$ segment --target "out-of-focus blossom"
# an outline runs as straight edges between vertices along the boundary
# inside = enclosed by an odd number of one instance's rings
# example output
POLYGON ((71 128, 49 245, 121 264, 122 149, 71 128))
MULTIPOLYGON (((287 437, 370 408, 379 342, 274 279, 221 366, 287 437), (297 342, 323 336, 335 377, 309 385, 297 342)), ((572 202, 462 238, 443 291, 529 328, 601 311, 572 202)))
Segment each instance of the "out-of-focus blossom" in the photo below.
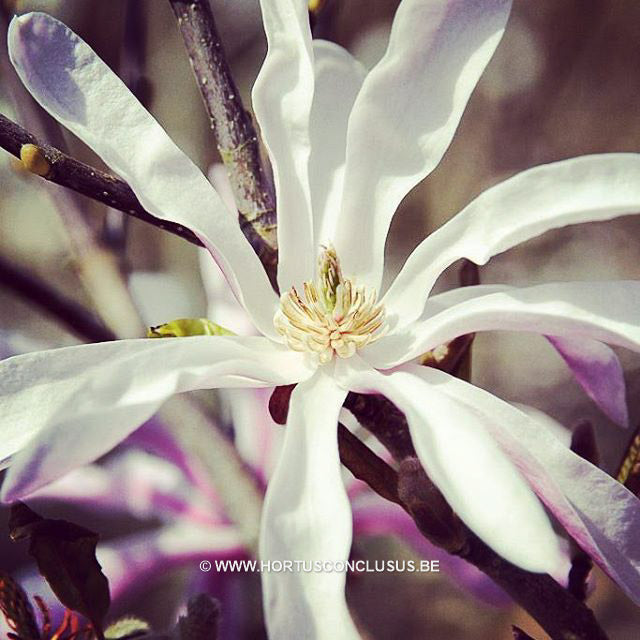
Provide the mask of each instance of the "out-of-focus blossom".
MULTIPOLYGON (((352 515, 340 468, 336 432, 339 411, 349 390, 386 395, 405 413, 415 448, 424 468, 462 520, 501 556, 525 569, 562 575, 568 568, 548 518, 533 490, 589 554, 634 598, 640 598, 640 548, 635 533, 640 523, 640 502, 622 486, 548 436, 535 419, 486 392, 435 369, 411 364, 419 355, 462 334, 496 329, 534 332, 581 341, 590 349, 570 355, 574 368, 591 361, 593 340, 640 351, 640 282, 560 283, 523 288, 474 286, 430 297, 431 288, 442 271, 462 257, 481 265, 497 254, 553 228, 637 212, 640 207, 640 155, 606 154, 571 159, 530 169, 488 189, 417 247, 380 301, 385 239, 394 212, 405 194, 437 166, 451 141, 471 93, 500 40, 510 11, 510 1, 403 0, 396 13, 386 55, 368 74, 342 47, 311 39, 306 4, 300 0, 262 0, 261 5, 269 50, 253 90, 253 105, 273 167, 277 195, 280 301, 274 294, 261 265, 213 187, 90 48, 62 24, 41 13, 15 18, 9 32, 10 56, 25 85, 42 106, 93 149, 118 174, 128 181, 146 210, 192 229, 211 253, 262 337, 194 337, 178 340, 134 340, 69 348, 10 359, 2 366, 2 456, 15 455, 2 490, 5 501, 26 495, 114 447, 174 393, 210 387, 265 387, 298 383, 292 394, 283 448, 267 491, 262 523, 261 557, 268 560, 345 561, 352 543, 352 515)), ((357 638, 344 598, 344 573, 263 573, 266 622, 271 638, 357 638)))

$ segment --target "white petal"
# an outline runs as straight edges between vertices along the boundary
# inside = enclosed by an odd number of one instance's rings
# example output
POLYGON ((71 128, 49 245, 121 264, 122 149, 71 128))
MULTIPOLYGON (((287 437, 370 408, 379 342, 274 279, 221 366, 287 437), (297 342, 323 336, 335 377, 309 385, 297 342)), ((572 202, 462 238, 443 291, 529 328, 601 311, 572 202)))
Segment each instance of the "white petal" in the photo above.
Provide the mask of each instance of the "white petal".
POLYGON ((439 163, 450 143, 471 94, 500 40, 510 11, 511 0, 482 0, 474 2, 460 2, 456 0, 403 0, 396 14, 387 51, 380 63, 370 72, 355 103, 349 123, 344 198, 335 244, 347 276, 355 276, 372 287, 379 288, 383 264, 384 244, 392 216, 403 197, 439 163))
MULTIPOLYGON (((207 299, 207 318, 240 335, 252 335, 256 333, 249 316, 231 293, 223 273, 207 251, 203 250, 199 252, 200 273, 207 299)), ((209 170, 209 179, 229 209, 234 207, 234 195, 225 166, 218 163, 211 166, 209 170)))
POLYGON ((640 352, 640 281, 615 281, 610 282, 584 282, 552 283, 523 288, 502 287, 500 291, 483 295, 485 291, 496 291, 496 287, 466 287, 458 291, 437 296, 426 304, 424 318, 406 327, 396 330, 379 342, 363 350, 363 356, 377 368, 388 368, 409 360, 458 336, 479 331, 529 331, 546 335, 582 338, 604 342, 640 352), (457 298, 466 300, 442 309, 448 296, 452 302, 457 298))
POLYGON ((315 89, 310 123, 311 151, 309 174, 313 213, 315 246, 331 244, 340 208, 343 188, 347 130, 349 115, 366 74, 366 69, 343 48, 331 42, 320 40, 313 40, 314 55, 315 89))
POLYGON ((197 234, 219 263, 236 295, 251 314, 255 323, 265 335, 276 336, 271 322, 277 306, 277 299, 259 260, 213 188, 197 167, 184 155, 120 80, 86 43, 64 25, 47 14, 31 13, 13 19, 8 36, 10 58, 23 83, 42 107, 96 152, 110 168, 128 182, 144 207, 156 217, 182 224, 197 234))
POLYGON ((300 355, 275 345, 265 338, 237 338, 197 336, 188 338, 132 340, 77 346, 14 357, 0 363, 0 432, 2 436, 0 458, 14 455, 2 489, 2 500, 9 501, 28 494, 76 467, 94 460, 111 449, 152 415, 169 396, 184 391, 219 387, 270 386, 291 383, 311 376, 300 355))
POLYGON ((622 588, 636 603, 640 603, 640 540, 636 534, 640 525, 640 500, 612 477, 570 451, 554 434, 545 421, 537 420, 487 392, 456 378, 452 378, 441 388, 444 393, 466 404, 482 417, 489 431, 529 481, 536 492, 550 510, 579 544, 622 588))
MULTIPOLYGON (((345 562, 349 556, 352 534, 351 510, 342 479, 337 440, 337 421, 340 408, 347 394, 321 371, 310 380, 296 387, 291 398, 284 446, 280 460, 268 487, 262 519, 260 551, 261 561, 304 561, 310 569, 313 562, 345 562)), ((310 640, 351 640, 359 637, 350 618, 345 599, 345 572, 306 570, 262 572, 264 605, 269 637, 273 640, 288 640, 292 638, 304 638, 310 640)))
POLYGON ((308 171, 310 151, 309 124, 314 88, 313 59, 307 5, 303 0, 261 0, 264 27, 268 44, 267 54, 253 88, 252 97, 253 106, 272 165, 276 191, 278 215, 278 282, 281 291, 286 291, 293 285, 301 285, 304 280, 312 279, 314 266, 313 228, 308 171))
POLYGON ((462 520, 495 551, 509 561, 527 570, 557 574, 566 563, 557 539, 542 506, 520 474, 487 432, 485 421, 467 406, 443 392, 452 377, 433 368, 408 365, 385 376, 371 369, 364 369, 347 377, 351 390, 382 393, 405 413, 416 452, 427 473, 462 520))
POLYGON ((640 211, 640 154, 618 153, 585 156, 539 166, 520 173, 485 191, 453 218, 421 243, 413 252, 384 298, 384 303, 407 323, 418 317, 433 285, 441 272, 458 259, 466 257, 478 264, 484 264, 493 256, 547 231, 567 225, 592 221, 606 221, 622 215, 640 211))

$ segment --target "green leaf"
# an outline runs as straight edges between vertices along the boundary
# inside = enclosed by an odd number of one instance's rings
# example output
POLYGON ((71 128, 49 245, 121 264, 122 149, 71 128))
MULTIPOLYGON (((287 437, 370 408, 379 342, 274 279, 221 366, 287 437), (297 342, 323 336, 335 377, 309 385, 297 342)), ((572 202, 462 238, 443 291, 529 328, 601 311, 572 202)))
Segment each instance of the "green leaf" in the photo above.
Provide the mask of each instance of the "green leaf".
POLYGON ((145 636, 150 632, 150 626, 146 621, 133 617, 125 617, 111 624, 105 631, 105 636, 106 640, 127 640, 145 636))
POLYGON ((215 323, 205 318, 181 318, 168 323, 149 328, 146 337, 153 338, 186 337, 199 335, 222 336, 232 336, 236 334, 215 323))
POLYGON ((35 559, 40 573, 44 577, 59 600, 64 606, 85 616, 92 624, 99 638, 103 638, 102 624, 110 605, 110 598, 108 582, 95 555, 99 535, 87 529, 68 521, 43 518, 22 503, 12 506, 10 522, 10 535, 13 540, 29 538, 29 554, 35 559))

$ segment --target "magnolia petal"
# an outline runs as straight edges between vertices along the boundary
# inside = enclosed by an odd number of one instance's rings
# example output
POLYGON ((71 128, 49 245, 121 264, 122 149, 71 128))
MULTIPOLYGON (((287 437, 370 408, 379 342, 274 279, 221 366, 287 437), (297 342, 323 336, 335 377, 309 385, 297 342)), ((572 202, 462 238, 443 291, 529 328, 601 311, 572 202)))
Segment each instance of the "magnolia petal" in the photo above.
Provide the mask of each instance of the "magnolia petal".
POLYGON ((501 38, 511 7, 511 0, 483 0, 471 3, 452 0, 403 0, 396 13, 387 52, 379 64, 369 73, 357 98, 349 121, 342 212, 334 242, 347 276, 355 276, 365 284, 378 289, 381 279, 385 241, 393 214, 403 197, 439 163, 450 143, 470 96, 501 38))
POLYGON ((611 420, 624 427, 628 427, 629 423, 628 409, 623 368, 615 352, 609 347, 601 342, 580 338, 547 336, 548 339, 568 365, 578 382, 587 394, 611 420))
POLYGON ((552 283, 523 288, 477 286, 437 296, 426 304, 424 317, 412 324, 395 330, 381 341, 364 349, 363 356, 376 368, 388 368, 412 359, 458 336, 480 331, 500 330, 507 331, 528 331, 548 335, 601 341, 640 352, 640 306, 636 303, 640 296, 640 281, 614 281, 610 282, 580 282, 552 283))
POLYGON ((11 20, 8 37, 10 58, 23 83, 43 108, 96 152, 111 169, 127 181, 144 207, 156 217, 182 224, 196 233, 218 262, 235 293, 264 335, 276 336, 271 322, 277 306, 277 299, 259 260, 220 198, 203 174, 177 147, 162 128, 119 79, 85 42, 63 24, 47 14, 29 13, 11 20))
POLYGON ((13 454, 12 463, 2 488, 2 500, 11 501, 30 493, 74 468, 92 461, 108 451, 146 420, 174 393, 203 388, 280 385, 294 382, 312 375, 301 355, 278 346, 264 338, 244 338, 196 336, 188 338, 132 340, 77 346, 14 357, 0 363, 0 399, 3 409, 0 419, 0 427, 3 437, 0 447, 0 459, 13 454))
POLYGON ((488 433, 485 421, 461 401, 443 392, 452 377, 433 368, 408 365, 385 376, 366 367, 345 376, 350 388, 362 392, 382 393, 405 413, 415 449, 427 473, 462 520, 495 551, 509 561, 527 570, 559 575, 567 568, 567 562, 542 506, 524 479, 488 433))
MULTIPOLYGON (((346 562, 350 550, 352 534, 351 510, 343 483, 337 443, 337 423, 339 411, 347 392, 322 372, 318 372, 312 379, 297 386, 291 397, 284 445, 280 460, 267 489, 261 528, 260 557, 264 561, 346 562)), ((287 640, 291 638, 351 640, 359 637, 348 612, 345 597, 345 571, 300 571, 262 572, 263 595, 268 635, 273 640, 287 640)))
POLYGON ((304 0, 260 0, 264 27, 267 38, 268 51, 252 91, 253 106, 272 165, 277 198, 278 216, 278 282, 281 291, 287 291, 293 285, 301 286, 302 282, 313 278, 314 268, 313 225, 309 181, 309 166, 310 148, 309 125, 314 89, 313 58, 307 4, 304 0))
POLYGON ((315 87, 310 123, 311 153, 309 170, 313 215, 315 246, 331 244, 342 198, 346 152, 347 124, 356 97, 366 75, 366 70, 347 50, 329 41, 313 40, 315 87))
MULTIPOLYGON (((250 317, 232 294, 221 270, 208 251, 203 250, 199 252, 200 273, 207 299, 207 317, 219 324, 240 335, 254 335, 256 331, 250 317)), ((209 179, 229 209, 235 211, 234 195, 227 171, 223 164, 216 163, 209 168, 209 179)), ((234 212, 234 223, 237 223, 234 212)))
POLYGON ((487 392, 452 376, 440 389, 454 399, 469 406, 482 418, 488 430, 525 476, 540 498, 586 553, 590 555, 599 566, 612 577, 631 599, 640 605, 640 540, 637 535, 640 525, 640 500, 612 477, 574 453, 557 438, 544 420, 538 420, 487 392))
POLYGON ((594 221, 606 221, 622 215, 640 211, 640 154, 626 153, 614 153, 578 157, 536 167, 520 173, 484 191, 458 214, 420 244, 413 252, 386 294, 383 301, 405 323, 409 323, 421 315, 426 299, 441 272, 458 259, 465 257, 478 264, 484 264, 493 256, 550 230, 572 224, 594 221))

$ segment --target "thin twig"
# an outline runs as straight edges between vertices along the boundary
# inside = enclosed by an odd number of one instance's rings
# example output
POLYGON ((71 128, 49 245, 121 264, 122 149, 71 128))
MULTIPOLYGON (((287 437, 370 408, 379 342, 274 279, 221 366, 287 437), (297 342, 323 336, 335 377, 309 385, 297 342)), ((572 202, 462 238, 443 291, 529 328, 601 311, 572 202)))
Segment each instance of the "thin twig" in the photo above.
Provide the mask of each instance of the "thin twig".
POLYGON ((169 0, 179 26, 191 64, 217 143, 218 150, 227 170, 240 216, 240 223, 266 268, 274 285, 277 260, 277 250, 275 200, 272 187, 261 164, 259 142, 251 117, 244 108, 240 95, 231 74, 208 0, 169 0), (248 225, 254 233, 252 238, 245 230, 248 225))
POLYGON ((593 613, 584 603, 577 599, 548 575, 530 573, 512 565, 493 552, 488 546, 469 531, 468 536, 468 550, 461 556, 489 576, 537 621, 553 640, 607 640, 607 636, 598 623, 593 613))
POLYGON ((195 234, 181 225, 156 218, 144 209, 127 183, 119 178, 83 163, 67 155, 58 149, 39 140, 31 133, 0 113, 0 146, 19 159, 22 147, 27 144, 36 145, 50 166, 50 171, 43 178, 107 205, 184 239, 198 246, 204 246, 195 234))
POLYGON ((30 303, 35 305, 47 314, 58 320, 79 338, 93 342, 99 342, 115 340, 115 335, 93 314, 81 305, 63 295, 36 276, 22 268, 18 268, 5 258, 0 256, 0 284, 22 297, 30 303))

